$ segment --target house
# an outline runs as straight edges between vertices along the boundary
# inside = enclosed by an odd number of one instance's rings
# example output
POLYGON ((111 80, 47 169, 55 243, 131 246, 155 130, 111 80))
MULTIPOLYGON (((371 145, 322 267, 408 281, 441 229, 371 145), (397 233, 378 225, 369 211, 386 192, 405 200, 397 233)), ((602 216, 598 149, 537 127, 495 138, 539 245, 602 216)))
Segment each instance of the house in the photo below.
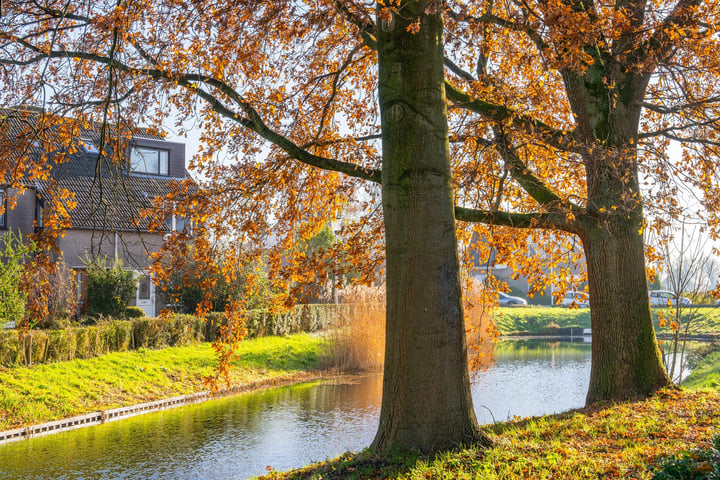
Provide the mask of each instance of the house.
POLYGON ((134 270, 138 276, 138 286, 135 299, 131 304, 139 307, 152 317, 166 306, 147 271, 150 261, 149 255, 159 249, 167 232, 180 226, 179 219, 170 218, 159 231, 150 231, 148 219, 141 214, 146 209, 152 208, 154 198, 167 195, 173 184, 190 178, 185 166, 185 146, 181 143, 167 141, 147 131, 133 131, 115 153, 101 138, 102 126, 79 128, 75 125, 62 132, 63 126, 38 127, 41 112, 35 109, 7 109, 0 111, 0 145, 15 145, 13 152, 6 152, 3 172, 6 182, 0 189, 0 201, 4 207, 0 216, 0 229, 19 231, 26 235, 43 230, 51 191, 67 190, 72 195, 65 202, 76 204, 69 212, 70 226, 57 241, 57 247, 67 266, 76 271, 81 303, 86 294, 85 267, 88 260, 98 257, 119 261, 124 268, 134 270), (34 161, 47 164, 49 168, 47 175, 27 174, 34 161), (13 165, 16 171, 25 170, 10 180, 13 165), (39 161, 44 156, 48 161, 39 161))

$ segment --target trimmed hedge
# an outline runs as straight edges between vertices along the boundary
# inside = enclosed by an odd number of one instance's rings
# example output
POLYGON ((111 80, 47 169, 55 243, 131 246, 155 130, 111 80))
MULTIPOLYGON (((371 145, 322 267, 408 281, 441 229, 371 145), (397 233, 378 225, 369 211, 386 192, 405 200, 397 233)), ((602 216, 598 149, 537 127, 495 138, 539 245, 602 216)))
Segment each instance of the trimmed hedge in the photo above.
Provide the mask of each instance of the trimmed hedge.
MULTIPOLYGON (((192 315, 175 314, 166 319, 145 317, 132 320, 114 320, 94 326, 69 328, 60 330, 32 330, 21 339, 17 330, 0 331, 0 365, 5 366, 29 365, 77 359, 86 359, 117 351, 126 351, 142 348, 154 349, 216 340, 221 326, 227 322, 223 313, 212 312, 205 321, 192 315)), ((245 320, 249 338, 270 335, 288 335, 294 333, 319 331, 330 327, 346 315, 347 305, 300 305, 286 312, 274 315, 265 310, 248 311, 245 320)))

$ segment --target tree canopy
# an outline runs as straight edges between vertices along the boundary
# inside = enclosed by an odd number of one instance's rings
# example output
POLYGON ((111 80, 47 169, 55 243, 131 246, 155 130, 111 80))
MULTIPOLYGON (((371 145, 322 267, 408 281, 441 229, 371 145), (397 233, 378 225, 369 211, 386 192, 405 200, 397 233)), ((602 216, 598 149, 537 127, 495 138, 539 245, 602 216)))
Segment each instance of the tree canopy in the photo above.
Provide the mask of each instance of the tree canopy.
MULTIPOLYGON (((380 181, 377 137, 381 135, 375 91, 377 86, 374 2, 338 0, 268 4, 252 2, 116 2, 6 1, 2 21, 3 105, 42 104, 47 113, 64 114, 87 121, 109 119, 128 125, 169 126, 182 135, 190 128, 201 128, 203 147, 190 166, 211 182, 216 193, 206 206, 224 207, 224 223, 235 231, 236 224, 250 234, 267 231, 270 220, 274 229, 290 235, 299 222, 306 237, 343 206, 344 199, 360 188, 359 180, 380 181), (271 218, 269 211, 284 213, 271 218)), ((445 16, 446 93, 449 100, 452 154, 459 219, 505 226, 549 228, 578 233, 586 216, 604 217, 634 201, 630 191, 624 205, 589 205, 586 169, 607 150, 628 147, 639 154, 634 174, 645 188, 646 209, 679 214, 675 180, 689 181, 700 190, 706 218, 715 225, 717 109, 716 2, 590 2, 554 1, 429 2, 445 16), (683 142, 683 155, 672 159, 667 153, 670 139, 683 142), (612 122, 621 120, 630 124, 628 134, 612 122), (609 101, 587 100, 587 93, 609 101)), ((496 242, 501 259, 514 264, 525 238, 514 233, 496 242)), ((400 1, 378 2, 380 15, 402 15, 400 1)), ((663 214, 652 220, 663 223, 663 214)))
MULTIPOLYGON (((438 299, 460 295, 450 279, 458 277, 447 256, 434 267, 423 249, 409 253, 402 247, 415 237, 395 237, 388 227, 418 237, 432 228, 457 231, 462 253, 495 250, 498 261, 508 264, 540 290, 547 285, 568 286, 561 269, 542 276, 539 263, 555 266, 576 240, 582 242, 587 262, 593 322, 593 369, 588 401, 644 396, 669 382, 660 363, 648 306, 643 231, 662 228, 668 218, 697 207, 715 237, 719 234, 718 191, 719 106, 718 5, 716 0, 618 0, 614 2, 567 0, 392 0, 232 1, 156 0, 152 2, 37 0, 6 2, 0 24, 0 57, 3 106, 42 105, 48 126, 62 116, 80 122, 114 123, 106 134, 121 144, 138 124, 183 133, 198 128, 203 144, 189 165, 202 178, 199 190, 177 191, 162 203, 169 210, 193 218, 198 233, 230 242, 229 254, 251 258, 266 250, 264 239, 271 230, 279 240, 269 260, 273 272, 285 272, 285 280, 301 280, 306 269, 283 263, 281 252, 300 239, 310 239, 355 196, 364 203, 361 217, 345 226, 339 241, 327 253, 340 248, 347 263, 365 267, 367 281, 383 260, 385 242, 388 263, 428 262, 440 288, 438 299), (687 205, 678 194, 681 182, 691 186, 698 197, 698 207, 687 205), (438 207, 416 224, 417 206, 438 207), (670 141, 681 142, 682 155, 670 155, 670 141), (368 184, 382 184, 383 209, 379 208, 376 189, 368 184), (455 215, 445 222, 446 201, 455 215), (531 248, 548 255, 527 255, 531 248)), ((407 322, 411 307, 398 303, 398 314, 389 305, 394 297, 421 300, 410 269, 402 273, 398 270, 398 291, 388 286, 389 321, 407 322)), ((2 164, 6 176, 28 162, 21 154, 2 164)), ((446 341, 464 349, 464 335, 446 341)), ((471 427, 453 441, 476 435, 471 427)), ((463 311, 452 302, 442 312, 463 311)))

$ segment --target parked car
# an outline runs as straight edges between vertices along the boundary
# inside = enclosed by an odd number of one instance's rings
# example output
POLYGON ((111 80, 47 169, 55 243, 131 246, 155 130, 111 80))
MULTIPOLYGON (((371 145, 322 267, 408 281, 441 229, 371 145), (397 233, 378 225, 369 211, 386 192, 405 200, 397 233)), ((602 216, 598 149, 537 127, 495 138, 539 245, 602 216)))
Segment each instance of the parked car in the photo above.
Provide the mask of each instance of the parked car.
POLYGON ((580 308, 586 308, 590 306, 589 302, 589 298, 588 294, 584 292, 575 291, 571 291, 566 293, 562 301, 562 306, 570 307, 573 304, 580 308))
POLYGON ((501 292, 498 292, 498 302, 500 306, 527 305, 527 301, 519 297, 511 296, 501 292))
MULTIPOLYGON (((650 304, 651 306, 662 307, 670 305, 675 306, 675 294, 669 291, 655 290, 648 291, 650 304)), ((685 297, 680 297, 680 302, 681 306, 686 307, 691 306, 692 302, 689 298, 685 297)))

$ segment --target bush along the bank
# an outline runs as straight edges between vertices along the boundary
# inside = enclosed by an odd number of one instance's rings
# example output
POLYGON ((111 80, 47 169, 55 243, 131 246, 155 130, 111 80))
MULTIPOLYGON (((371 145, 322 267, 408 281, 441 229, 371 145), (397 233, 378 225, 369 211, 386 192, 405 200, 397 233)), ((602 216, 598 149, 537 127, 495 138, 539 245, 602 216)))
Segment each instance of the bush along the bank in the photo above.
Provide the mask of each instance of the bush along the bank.
POLYGON ((677 456, 668 459, 653 475, 653 480, 720 480, 720 434, 713 437, 711 445, 707 448, 699 448, 691 451, 683 452, 677 456))
POLYGON ((139 307, 135 306, 125 307, 125 317, 130 319, 134 318, 138 318, 145 317, 145 313, 143 309, 139 307))
POLYGON ((106 258, 96 258, 86 264, 88 281, 87 302, 87 310, 89 315, 93 317, 102 316, 120 317, 125 313, 125 309, 137 288, 137 278, 133 271, 123 269, 121 264, 108 262, 106 258))
MULTIPOLYGON (((222 325, 227 321, 222 313, 212 313, 204 320, 192 315, 177 314, 166 318, 139 318, 131 320, 108 320, 93 326, 68 328, 59 330, 32 330, 22 335, 16 330, 0 331, 0 366, 29 365, 77 359, 88 359, 111 352, 148 348, 154 349, 172 346, 182 346, 217 339, 222 325)), ((272 335, 285 335, 302 332, 313 332, 328 328, 339 321, 348 307, 333 305, 300 305, 286 312, 274 315, 265 310, 248 311, 246 317, 248 337, 272 335)))

